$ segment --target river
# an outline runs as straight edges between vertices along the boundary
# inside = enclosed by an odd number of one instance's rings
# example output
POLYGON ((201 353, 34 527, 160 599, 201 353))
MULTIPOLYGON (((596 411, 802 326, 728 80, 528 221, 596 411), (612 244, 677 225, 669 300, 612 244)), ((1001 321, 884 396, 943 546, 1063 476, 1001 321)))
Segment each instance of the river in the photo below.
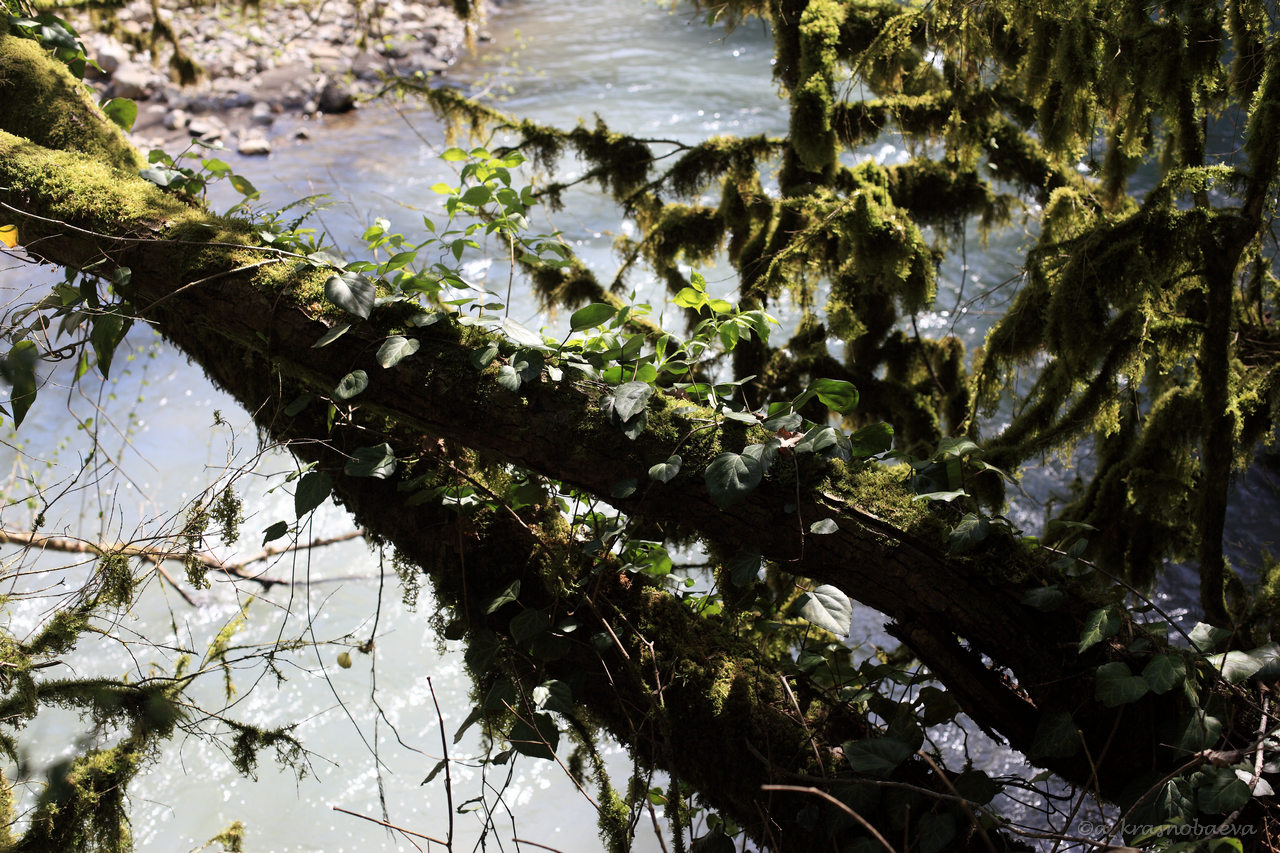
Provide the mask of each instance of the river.
MULTIPOLYGON (((201 653, 216 632, 249 603, 249 623, 237 637, 233 680, 239 694, 226 714, 261 725, 301 722, 294 731, 313 752, 304 778, 276 768, 265 754, 256 781, 238 775, 220 749, 195 736, 174 742, 133 787, 133 828, 140 852, 192 850, 236 819, 246 823, 246 849, 281 853, 412 850, 409 840, 333 807, 381 819, 417 833, 443 839, 450 826, 443 776, 422 784, 441 754, 441 724, 451 758, 476 756, 484 749, 474 729, 456 745, 452 734, 472 707, 457 643, 441 643, 428 623, 433 609, 425 594, 414 609, 405 605, 396 578, 376 579, 392 562, 357 541, 290 555, 269 566, 271 576, 344 580, 271 589, 216 580, 194 608, 154 577, 137 607, 119 616, 117 635, 167 636, 175 650, 103 641, 67 660, 77 671, 147 675, 153 659, 171 667, 179 646, 201 653), (265 672, 253 646, 279 637, 320 640, 323 645, 278 659, 278 674, 265 672), (374 637, 374 656, 353 648, 374 637), (344 650, 354 661, 349 669, 337 664, 344 650)), ((727 33, 688 13, 634 0, 605 3, 565 0, 552 4, 514 1, 488 21, 494 41, 450 72, 453 79, 486 85, 501 96, 500 109, 564 127, 598 112, 615 130, 688 142, 713 134, 785 133, 787 117, 770 74, 772 42, 757 22, 727 33)), ((131 358, 121 358, 102 394, 46 391, 4 460, 12 465, 6 496, 24 497, 23 477, 41 469, 43 482, 63 482, 82 465, 91 429, 120 468, 55 504, 44 532, 123 538, 146 536, 187 500, 245 465, 252 471, 236 484, 246 503, 240 553, 255 550, 267 525, 293 519, 289 457, 267 448, 263 455, 245 415, 180 355, 141 330, 130 335, 131 358)), ((321 192, 336 201, 316 221, 343 247, 378 214, 406 233, 440 205, 430 186, 451 176, 437 155, 446 146, 440 125, 413 106, 367 106, 351 117, 329 118, 309 141, 279 145, 270 160, 229 158, 276 205, 321 192)), ((598 851, 593 809, 555 764, 525 760, 487 772, 464 760, 453 764, 453 803, 483 796, 498 826, 487 839, 511 850, 514 836, 562 851, 598 851)), ((1014 274, 1024 236, 1011 233, 961 270, 956 262, 944 267, 937 311, 921 319, 924 328, 953 327, 971 343, 980 341, 989 320, 980 311, 961 313, 960 293, 973 294, 1014 274)), ((611 270, 613 234, 628 230, 611 203, 586 190, 574 192, 555 224, 585 260, 601 272, 611 270)), ((36 777, 57 756, 78 749, 69 739, 84 727, 70 714, 44 713, 22 736, 36 777)), ((458 850, 470 849, 481 836, 483 809, 455 816, 458 850)), ((345 515, 326 505, 304 535, 338 535, 351 528, 345 515)), ((888 642, 874 612, 858 611, 853 642, 888 642)), ((1274 488, 1251 475, 1243 506, 1274 506, 1274 488)), ((195 691, 208 708, 222 705, 223 676, 214 672, 195 691)), ((34 622, 50 605, 45 597, 14 605, 13 620, 34 622)), ((472 275, 506 286, 500 260, 469 266, 472 275)), ((544 322, 529 299, 513 301, 513 317, 533 327, 544 322)), ((1016 756, 978 749, 992 772, 1016 769, 1016 756)), ((6 526, 29 526, 32 509, 18 502, 3 511, 6 526)), ((1275 532, 1275 513, 1236 527, 1255 537, 1275 532)), ((625 786, 629 770, 622 752, 613 751, 614 783, 625 786)), ((888 141, 866 153, 890 163, 903 155, 888 141)), ((637 299, 657 299, 656 284, 636 278, 637 299)), ((659 850, 645 819, 637 851, 659 850)), ((29 281, 22 270, 0 279, 14 293, 29 281)), ((714 288, 730 288, 728 274, 708 274, 714 288)), ((49 575, 73 583, 83 567, 49 575)), ((40 566, 63 564, 51 554, 40 566)))

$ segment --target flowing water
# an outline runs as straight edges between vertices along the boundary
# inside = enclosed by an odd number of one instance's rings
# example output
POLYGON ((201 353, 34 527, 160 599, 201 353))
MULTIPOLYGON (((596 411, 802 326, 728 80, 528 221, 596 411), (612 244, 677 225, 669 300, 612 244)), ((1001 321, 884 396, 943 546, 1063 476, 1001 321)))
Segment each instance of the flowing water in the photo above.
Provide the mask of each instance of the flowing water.
MULTIPOLYGON (((247 824, 247 849, 261 851, 415 850, 410 838, 333 809, 339 807, 439 839, 451 829, 444 774, 422 785, 446 747, 451 758, 479 755, 483 747, 473 729, 455 745, 453 734, 472 706, 457 644, 439 642, 428 622, 433 611, 425 593, 414 609, 405 605, 390 562, 357 540, 280 558, 266 568, 271 577, 330 581, 271 588, 215 580, 194 608, 154 577, 137 607, 119 617, 116 636, 166 636, 171 651, 104 640, 66 660, 75 673, 150 674, 153 659, 170 667, 184 648, 198 661, 214 635, 248 603, 249 624, 236 635, 231 676, 238 693, 226 716, 264 726, 301 721, 294 732, 312 752, 302 779, 263 756, 256 781, 238 775, 221 749, 195 736, 177 740, 133 788, 133 827, 140 851, 190 851, 234 819, 247 824), (322 646, 279 656, 266 670, 254 646, 280 637, 323 642, 322 646), (363 655, 357 648, 372 638, 377 652, 363 655), (350 669, 337 664, 344 650, 354 659, 350 669)), ((488 23, 494 42, 452 72, 454 80, 475 81, 503 95, 502 110, 566 127, 597 112, 614 130, 688 143, 719 133, 783 133, 787 114, 770 77, 771 41, 758 24, 711 29, 690 14, 635 0, 539 2, 509 2, 488 23)), ((141 330, 131 335, 132 356, 121 356, 103 393, 46 390, 7 456, 13 471, 4 493, 14 501, 30 492, 23 479, 39 471, 43 482, 64 482, 85 463, 91 431, 122 469, 66 494, 50 511, 44 531, 123 540, 145 534, 192 497, 248 465, 236 487, 247 503, 238 554, 256 551, 264 527, 293 517, 289 457, 260 449, 245 415, 182 357, 141 330)), ((269 160, 233 160, 275 205, 320 192, 336 201, 317 221, 343 247, 379 214, 408 235, 440 207, 431 185, 452 175, 437 155, 445 146, 442 128, 419 109, 372 106, 351 117, 328 119, 309 142, 281 145, 269 160)), ((488 842, 512 850, 514 836, 562 851, 597 851, 594 810, 556 765, 524 759, 486 771, 466 760, 451 765, 452 804, 483 797, 454 822, 458 851, 475 845, 488 808, 495 826, 488 842)), ((937 311, 921 318, 923 329, 953 328, 971 343, 979 342, 990 319, 966 300, 1015 273, 1023 236, 1014 232, 968 262, 944 265, 937 311)), ((607 199, 583 189, 573 192, 563 213, 534 227, 558 228, 599 274, 611 275, 613 236, 629 230, 607 199)), ((25 773, 38 781, 50 762, 79 748, 71 739, 85 727, 70 715, 47 713, 24 734, 30 762, 25 773)), ((48 554, 47 596, 17 605, 13 619, 33 623, 87 568, 60 569, 68 555, 48 554)), ((351 522, 333 507, 324 507, 303 537, 343 534, 351 522)), ((507 286, 502 261, 478 259, 467 271, 497 293, 507 286)), ((856 642, 886 642, 877 614, 859 611, 853 631, 856 642)), ((214 671, 195 690, 205 709, 223 705, 223 675, 214 671)), ((33 507, 6 501, 2 522, 18 529, 31 523, 33 507)), ((1245 517, 1240 529, 1257 538, 1275 532, 1274 515, 1245 517)), ((512 302, 512 317, 535 327, 545 322, 527 297, 512 302)), ((1246 484, 1249 508, 1275 496, 1264 474, 1246 484)), ((660 303, 657 285, 640 277, 628 282, 640 299, 660 303)), ((30 278, 21 269, 0 280, 13 300, 30 278)), ((865 153, 888 163, 904 156, 890 141, 865 153)), ((612 761, 617 785, 626 785, 627 763, 616 749, 612 761)), ((1017 760, 1000 752, 980 755, 996 771, 1017 760)), ((728 273, 712 271, 707 277, 722 293, 732 287, 728 273)), ((192 714, 188 725, 216 731, 219 721, 192 714)), ((637 849, 661 849, 647 836, 637 849)))

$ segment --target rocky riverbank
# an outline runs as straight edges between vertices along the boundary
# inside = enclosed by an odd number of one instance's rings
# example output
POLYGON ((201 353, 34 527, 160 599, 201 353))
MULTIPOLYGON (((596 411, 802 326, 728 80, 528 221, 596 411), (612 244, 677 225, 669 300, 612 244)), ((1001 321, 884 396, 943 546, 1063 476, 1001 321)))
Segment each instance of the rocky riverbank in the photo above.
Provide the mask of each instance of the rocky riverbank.
MULTIPOLYGON (((311 121, 289 121, 288 137, 306 137, 323 126, 324 117, 356 109, 362 97, 377 91, 386 75, 444 74, 463 48, 467 34, 446 0, 279 0, 253 10, 238 3, 164 10, 159 13, 202 72, 198 84, 181 88, 167 74, 168 52, 153 58, 148 51, 134 52, 115 38, 85 28, 80 32, 88 52, 103 70, 90 69, 89 79, 105 96, 131 98, 139 104, 139 114, 132 133, 139 148, 165 146, 187 137, 221 142, 247 155, 267 155, 282 137, 276 119, 291 116, 311 121)), ((154 22, 150 1, 136 0, 116 12, 118 25, 134 33, 149 33, 154 22)))

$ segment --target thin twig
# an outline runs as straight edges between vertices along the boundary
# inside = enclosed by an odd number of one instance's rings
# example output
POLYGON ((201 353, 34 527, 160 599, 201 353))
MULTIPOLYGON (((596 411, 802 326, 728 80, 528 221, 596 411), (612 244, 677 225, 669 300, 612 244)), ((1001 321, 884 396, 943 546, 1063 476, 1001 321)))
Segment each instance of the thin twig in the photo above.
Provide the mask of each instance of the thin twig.
POLYGON ((405 835, 424 839, 430 842, 443 845, 447 843, 433 837, 406 829, 392 824, 386 821, 371 817, 334 805, 335 806, 331 806, 332 810, 369 821, 405 835))
POLYGON ((432 697, 440 724, 440 733, 445 773, 445 788, 447 801, 449 820, 446 845, 451 849, 454 830, 454 812, 450 764, 447 741, 445 734, 444 721, 434 689, 431 676, 427 676, 428 687, 432 697))
POLYGON ((852 817, 878 841, 890 853, 896 853, 895 849, 875 827, 859 814, 847 805, 829 794, 816 788, 799 786, 766 784, 761 786, 762 790, 771 791, 786 791, 813 794, 827 801, 852 817))

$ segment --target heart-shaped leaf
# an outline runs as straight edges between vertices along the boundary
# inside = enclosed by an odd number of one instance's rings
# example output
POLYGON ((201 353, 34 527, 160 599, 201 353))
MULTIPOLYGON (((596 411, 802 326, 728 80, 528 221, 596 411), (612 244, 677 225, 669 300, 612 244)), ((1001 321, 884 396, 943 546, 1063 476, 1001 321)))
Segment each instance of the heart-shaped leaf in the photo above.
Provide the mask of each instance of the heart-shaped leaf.
POLYGON ((301 476, 294 496, 296 517, 299 519, 319 506, 330 495, 332 487, 332 480, 329 474, 319 471, 311 471, 301 476))
POLYGON ((421 346, 419 341, 397 335, 389 338, 380 346, 376 356, 378 363, 384 368, 391 368, 401 361, 417 352, 421 346))
POLYGON ((350 476, 363 477, 373 477, 379 479, 385 479, 395 471, 396 465, 396 457, 387 443, 374 446, 362 447, 355 450, 352 458, 344 465, 344 472, 350 476))
POLYGON ((1095 697, 1107 707, 1115 707, 1136 701, 1148 692, 1150 688, 1146 680, 1140 676, 1134 676, 1129 668, 1125 663, 1117 661, 1101 665, 1096 671, 1095 688, 1095 697))
POLYGON ((339 400, 347 400, 363 392, 369 384, 367 373, 362 370, 355 370, 343 377, 339 384, 333 391, 333 396, 339 400))
POLYGON ((739 501, 758 485, 762 477, 762 469, 759 461, 752 457, 730 452, 725 452, 718 455, 708 467, 705 473, 705 481, 713 501, 720 509, 724 509, 739 501))
POLYGON ((664 462, 653 465, 649 470, 649 477, 653 480, 663 483, 669 483, 679 473, 683 459, 677 454, 670 457, 664 462))
POLYGON ((289 530, 289 526, 287 522, 283 521, 278 521, 264 530, 264 538, 262 544, 265 545, 269 542, 280 538, 286 535, 289 530))
POLYGON ((840 637, 845 636, 849 631, 853 613, 851 600, 843 591, 833 585, 821 585, 811 592, 806 593, 797 598, 796 606, 801 616, 811 623, 840 637))
POLYGON ((347 332, 351 327, 351 323, 338 323, 327 331, 312 346, 312 348, 320 348, 325 346, 337 339, 347 332))
POLYGON ((344 272, 327 279, 325 286, 325 294, 330 301, 346 312, 361 319, 367 319, 373 307, 376 296, 376 287, 370 279, 360 273, 344 272))
POLYGON ((615 389, 612 395, 614 411, 619 420, 625 423, 644 410, 646 403, 654 391, 653 386, 643 382, 634 381, 622 384, 615 389))

